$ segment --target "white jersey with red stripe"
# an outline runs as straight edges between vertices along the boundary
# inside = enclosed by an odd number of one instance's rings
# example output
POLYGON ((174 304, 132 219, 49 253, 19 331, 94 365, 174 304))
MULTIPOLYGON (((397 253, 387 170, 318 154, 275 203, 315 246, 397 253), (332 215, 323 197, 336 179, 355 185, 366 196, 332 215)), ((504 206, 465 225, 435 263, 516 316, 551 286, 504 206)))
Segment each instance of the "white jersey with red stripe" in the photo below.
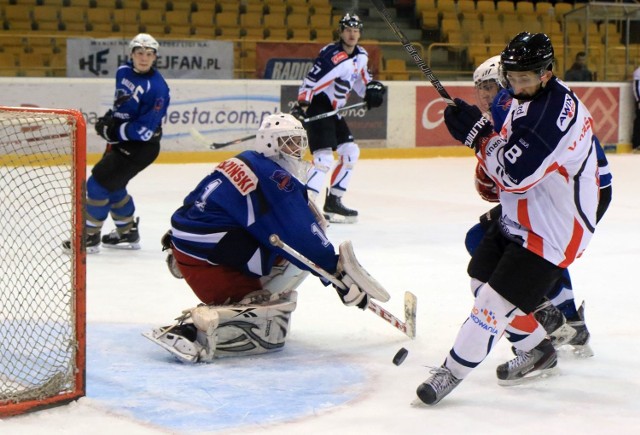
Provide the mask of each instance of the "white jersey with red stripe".
POLYGON ((341 41, 324 46, 320 52, 312 68, 303 81, 298 93, 298 102, 309 104, 315 96, 321 93, 325 93, 331 102, 334 110, 345 106, 351 90, 355 91, 360 97, 364 97, 367 83, 371 81, 372 77, 368 69, 368 54, 366 50, 357 44, 350 55, 344 50, 341 41))
POLYGON ((479 146, 477 155, 486 171, 501 189, 500 200, 502 206, 501 229, 507 237, 520 243, 527 249, 561 267, 568 267, 585 249, 595 229, 599 187, 597 159, 594 141, 593 120, 587 108, 564 83, 553 77, 534 100, 519 102, 515 98, 499 135, 494 135, 479 146))

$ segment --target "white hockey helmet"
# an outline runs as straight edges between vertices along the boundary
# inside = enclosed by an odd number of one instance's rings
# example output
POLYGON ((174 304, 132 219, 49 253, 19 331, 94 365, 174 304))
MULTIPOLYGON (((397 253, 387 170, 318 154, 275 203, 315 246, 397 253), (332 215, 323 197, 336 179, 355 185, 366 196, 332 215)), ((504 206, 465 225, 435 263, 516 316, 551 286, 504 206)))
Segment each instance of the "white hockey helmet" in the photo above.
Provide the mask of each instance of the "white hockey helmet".
POLYGON ((290 114, 280 113, 276 113, 268 116, 263 120, 256 137, 255 145, 257 151, 270 158, 280 156, 291 157, 297 160, 302 160, 308 147, 308 141, 306 131, 299 120, 290 114))
POLYGON ((139 48, 139 47, 147 49, 153 49, 157 55, 158 54, 159 48, 159 44, 155 38, 150 35, 146 33, 140 33, 131 40, 129 44, 129 53, 131 54, 135 48, 139 48))
POLYGON ((490 58, 485 61, 479 66, 475 69, 473 76, 473 80, 476 87, 482 83, 486 81, 493 80, 500 85, 500 56, 498 55, 490 58))

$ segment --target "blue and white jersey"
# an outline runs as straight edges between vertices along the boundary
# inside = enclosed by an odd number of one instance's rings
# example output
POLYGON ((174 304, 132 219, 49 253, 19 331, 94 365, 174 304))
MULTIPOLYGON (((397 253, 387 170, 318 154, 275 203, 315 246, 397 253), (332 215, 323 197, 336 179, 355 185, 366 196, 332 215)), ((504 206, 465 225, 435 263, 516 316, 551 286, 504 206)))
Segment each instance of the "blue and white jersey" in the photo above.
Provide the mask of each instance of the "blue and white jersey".
POLYGON ((149 141, 161 125, 162 119, 165 115, 170 101, 169 87, 163 77, 156 69, 152 68, 148 73, 140 74, 134 71, 131 60, 118 68, 116 75, 116 87, 113 108, 113 117, 122 122, 117 130, 119 142, 124 141, 149 141))
POLYGON ((309 268, 281 250, 273 247, 268 240, 271 235, 276 234, 286 243, 333 275, 336 271, 338 257, 309 207, 305 186, 275 162, 254 151, 246 151, 219 164, 211 174, 204 178, 185 199, 183 205, 171 217, 172 239, 175 249, 187 255, 214 264, 234 267, 252 276, 260 277, 268 274, 280 255, 304 270, 309 268))
POLYGON ((373 79, 368 69, 368 52, 357 44, 351 56, 344 50, 340 41, 325 46, 320 52, 312 68, 303 81, 298 93, 298 102, 310 103, 315 96, 321 93, 325 93, 329 99, 334 109, 345 107, 349 93, 353 90, 361 97, 365 97, 366 85, 373 79))
MULTIPOLYGON (((511 106, 513 97, 508 90, 502 88, 495 97, 491 105, 491 111, 494 129, 498 134, 501 130, 511 106)), ((611 186, 612 182, 612 176, 606 155, 598 139, 594 135, 600 179, 600 188, 611 186)))
POLYGON ((501 229, 507 237, 522 244, 527 249, 561 267, 566 267, 580 255, 589 243, 595 228, 599 189, 596 149, 593 131, 593 120, 588 110, 565 84, 553 77, 547 83, 539 95, 531 101, 513 100, 508 115, 499 135, 493 135, 479 147, 477 155, 487 173, 500 188, 500 202, 502 206, 501 229))

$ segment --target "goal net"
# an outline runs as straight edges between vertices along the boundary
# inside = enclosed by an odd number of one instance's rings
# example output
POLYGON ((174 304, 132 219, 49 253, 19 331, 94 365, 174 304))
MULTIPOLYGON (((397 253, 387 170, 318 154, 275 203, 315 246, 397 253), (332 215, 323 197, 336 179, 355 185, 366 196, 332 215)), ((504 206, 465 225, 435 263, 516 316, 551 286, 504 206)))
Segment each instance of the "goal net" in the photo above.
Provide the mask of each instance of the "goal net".
POLYGON ((85 395, 85 258, 83 213, 86 158, 86 125, 81 112, 73 110, 0 107, 0 395, 0 417, 18 414, 39 408, 68 402, 85 395), (64 254, 61 247, 64 240, 71 240, 71 253, 64 254))

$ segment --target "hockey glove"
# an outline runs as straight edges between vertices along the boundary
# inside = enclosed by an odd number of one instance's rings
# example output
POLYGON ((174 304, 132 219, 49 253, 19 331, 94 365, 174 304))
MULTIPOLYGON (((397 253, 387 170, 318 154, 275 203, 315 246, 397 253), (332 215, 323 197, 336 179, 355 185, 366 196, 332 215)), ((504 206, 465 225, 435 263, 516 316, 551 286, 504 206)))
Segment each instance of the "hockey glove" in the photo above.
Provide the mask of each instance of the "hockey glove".
POLYGON ((307 106, 302 106, 298 103, 296 103, 291 110, 290 114, 303 123, 306 117, 306 110, 307 106))
POLYGON ((104 139, 109 143, 118 143, 118 133, 117 135, 118 124, 116 120, 112 117, 112 112, 110 109, 103 117, 99 117, 95 125, 95 130, 98 135, 104 139))
POLYGON ((449 106, 445 109, 444 116, 445 123, 450 133, 454 138, 470 148, 475 150, 481 138, 490 136, 493 130, 492 126, 489 120, 482 116, 480 109, 476 106, 473 106, 458 98, 454 100, 457 106, 449 106))
POLYGON ((384 96, 386 91, 386 87, 380 82, 376 81, 370 81, 366 86, 366 88, 364 100, 367 104, 367 109, 375 108, 380 106, 383 104, 384 96))
POLYGON ((161 239, 162 251, 167 251, 166 263, 170 272, 175 278, 180 279, 184 278, 177 264, 177 262, 172 252, 171 233, 171 229, 165 233, 161 239))
POLYGON ((349 306, 356 306, 361 309, 365 310, 369 302, 369 295, 358 287, 350 278, 347 274, 346 276, 342 277, 341 280, 347 287, 347 289, 342 289, 336 286, 336 290, 344 305, 349 306))
POLYGON ((499 202, 499 191, 496 184, 487 174, 479 162, 476 167, 475 174, 475 187, 478 193, 484 201, 493 202, 499 202))

